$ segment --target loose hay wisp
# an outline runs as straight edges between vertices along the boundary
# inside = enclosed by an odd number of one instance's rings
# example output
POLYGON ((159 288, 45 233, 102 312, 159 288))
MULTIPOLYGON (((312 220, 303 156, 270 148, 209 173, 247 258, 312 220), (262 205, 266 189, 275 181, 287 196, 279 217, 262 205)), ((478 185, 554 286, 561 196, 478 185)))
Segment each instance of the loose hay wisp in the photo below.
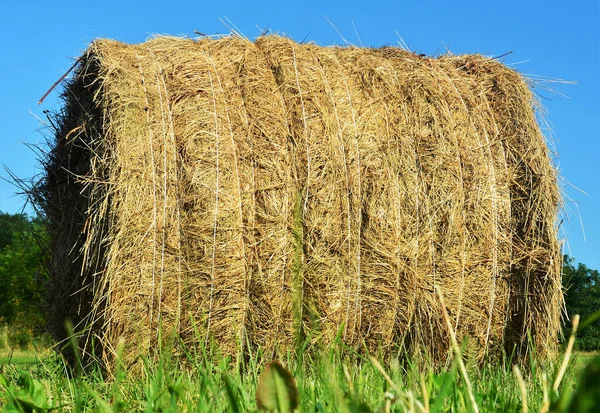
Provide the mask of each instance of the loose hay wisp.
POLYGON ((135 46, 101 39, 90 45, 66 90, 56 143, 49 157, 44 185, 45 210, 51 221, 53 252, 51 317, 55 335, 64 337, 64 319, 71 319, 82 334, 82 347, 111 364, 117 341, 123 337, 132 353, 153 354, 160 336, 174 334, 188 345, 213 338, 224 353, 235 355, 260 346, 268 352, 283 352, 308 337, 310 343, 330 343, 338 333, 347 345, 395 355, 399 348, 444 361, 451 346, 433 286, 439 285, 459 337, 470 336, 476 356, 497 355, 504 349, 527 352, 529 332, 538 353, 555 348, 562 298, 560 277, 561 257, 555 220, 560 200, 556 176, 544 138, 536 122, 534 98, 524 78, 495 60, 476 55, 426 58, 395 48, 325 48, 272 36, 251 42, 237 37, 198 40, 160 37, 135 46))

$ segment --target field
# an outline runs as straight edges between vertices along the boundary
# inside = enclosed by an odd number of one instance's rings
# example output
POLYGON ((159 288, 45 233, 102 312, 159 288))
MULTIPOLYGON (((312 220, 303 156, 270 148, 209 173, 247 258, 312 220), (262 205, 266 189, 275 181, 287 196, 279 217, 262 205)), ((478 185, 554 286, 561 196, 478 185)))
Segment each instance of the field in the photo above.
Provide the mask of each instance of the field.
MULTIPOLYGON (((463 357, 450 359, 448 367, 436 372, 423 360, 418 361, 379 363, 376 358, 360 356, 337 342, 328 350, 300 361, 291 356, 281 362, 294 376, 298 391, 299 411, 306 412, 464 412, 593 411, 593 382, 586 382, 587 370, 579 380, 586 365, 599 363, 594 353, 576 353, 571 357, 558 391, 552 390, 565 356, 543 364, 532 357, 522 371, 515 368, 507 357, 500 363, 479 365, 463 357), (589 405, 591 410, 585 410, 585 397, 592 397, 589 405)), ((232 412, 257 411, 256 394, 260 375, 268 361, 260 354, 250 356, 244 365, 235 365, 219 355, 216 348, 202 346, 153 363, 143 360, 143 369, 134 373, 119 366, 112 376, 105 377, 95 369, 84 375, 72 375, 63 359, 51 349, 39 352, 32 350, 0 350, 0 405, 5 412, 93 411, 98 412, 136 411, 153 412, 197 411, 232 412)), ((285 403, 294 399, 285 388, 277 390, 277 385, 267 383, 279 399, 281 411, 289 411, 285 403)))

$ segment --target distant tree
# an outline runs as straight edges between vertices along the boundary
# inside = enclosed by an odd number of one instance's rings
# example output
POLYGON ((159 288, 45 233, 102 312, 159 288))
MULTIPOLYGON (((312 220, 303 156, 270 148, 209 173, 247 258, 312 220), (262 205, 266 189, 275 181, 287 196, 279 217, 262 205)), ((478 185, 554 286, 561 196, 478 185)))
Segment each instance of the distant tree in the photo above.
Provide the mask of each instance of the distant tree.
MULTIPOLYGON (((571 319, 575 314, 580 314, 582 322, 593 314, 600 310, 600 272, 589 268, 585 265, 580 263, 575 266, 575 260, 565 254, 563 266, 563 286, 565 290, 565 300, 566 308, 569 319, 564 321, 564 327, 567 338, 570 333, 571 319)), ((598 320, 577 333, 577 338, 576 345, 580 350, 589 351, 600 350, 600 320, 598 320)))
POLYGON ((22 214, 12 214, 0 213, 0 321, 11 324, 17 323, 21 325, 28 324, 32 329, 36 329, 44 325, 44 286, 47 278, 45 264, 45 246, 47 242, 47 235, 43 221, 38 218, 30 218, 22 214))
POLYGON ((0 251, 7 246, 13 244, 14 235, 26 231, 29 227, 30 222, 25 214, 9 214, 0 212, 0 251))

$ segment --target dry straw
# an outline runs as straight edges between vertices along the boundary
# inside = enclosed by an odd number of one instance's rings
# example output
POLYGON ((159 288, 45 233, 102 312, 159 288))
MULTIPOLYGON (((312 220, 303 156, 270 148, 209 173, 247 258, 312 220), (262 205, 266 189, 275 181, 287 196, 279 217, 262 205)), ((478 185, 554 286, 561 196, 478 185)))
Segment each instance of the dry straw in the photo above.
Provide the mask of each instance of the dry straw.
POLYGON ((126 360, 133 361, 135 354, 151 354, 170 336, 190 345, 214 339, 224 353, 234 355, 261 347, 270 354, 287 350, 308 338, 310 345, 331 343, 337 335, 352 348, 395 354, 401 349, 445 363, 451 356, 450 340, 434 285, 439 285, 458 339, 469 337, 468 351, 478 358, 506 350, 526 354, 530 340, 542 354, 554 349, 559 327, 561 258, 555 223, 559 199, 556 176, 545 140, 536 122, 535 101, 524 77, 494 60, 477 55, 428 58, 395 48, 325 48, 268 35, 253 42, 236 37, 195 40, 162 36, 134 46, 107 40, 94 41, 82 57, 72 81, 67 84, 56 142, 48 160, 44 189, 45 209, 51 221, 53 252, 51 317, 56 336, 64 336, 63 319, 70 318, 81 333, 82 348, 111 364, 120 338, 127 342, 126 360))

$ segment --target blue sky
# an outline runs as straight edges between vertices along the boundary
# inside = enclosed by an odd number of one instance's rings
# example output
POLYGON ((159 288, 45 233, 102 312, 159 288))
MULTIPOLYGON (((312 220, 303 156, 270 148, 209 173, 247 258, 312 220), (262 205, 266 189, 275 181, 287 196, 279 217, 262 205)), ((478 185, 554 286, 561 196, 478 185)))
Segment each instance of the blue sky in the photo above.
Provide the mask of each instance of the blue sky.
MULTIPOLYGON (((20 177, 30 177, 40 172, 34 153, 23 144, 45 141, 43 126, 35 117, 44 118, 43 110, 54 110, 59 107, 58 94, 53 92, 40 107, 37 102, 44 92, 64 73, 92 40, 99 37, 108 37, 131 43, 142 42, 152 34, 193 35, 195 30, 209 34, 229 32, 220 21, 225 16, 250 38, 260 35, 257 26, 288 35, 298 40, 306 39, 325 45, 344 43, 340 35, 323 16, 328 18, 348 41, 367 46, 397 45, 400 36, 412 50, 428 54, 443 53, 448 49, 455 53, 478 53, 497 56, 512 51, 503 61, 523 73, 576 81, 576 85, 548 84, 567 97, 538 88, 553 128, 552 138, 557 152, 556 162, 562 177, 570 184, 565 184, 567 218, 561 226, 561 235, 566 241, 566 252, 592 268, 600 269, 600 85, 600 13, 599 0, 558 1, 412 1, 408 2, 360 1, 330 2, 321 1, 205 2, 100 1, 31 1, 3 0, 0 16, 0 48, 2 59, 0 66, 0 162, 20 177)), ((15 188, 3 181, 0 185, 0 211, 13 213, 22 210, 23 198, 14 195, 15 188)), ((7 177, 3 169, 0 176, 7 177)))

